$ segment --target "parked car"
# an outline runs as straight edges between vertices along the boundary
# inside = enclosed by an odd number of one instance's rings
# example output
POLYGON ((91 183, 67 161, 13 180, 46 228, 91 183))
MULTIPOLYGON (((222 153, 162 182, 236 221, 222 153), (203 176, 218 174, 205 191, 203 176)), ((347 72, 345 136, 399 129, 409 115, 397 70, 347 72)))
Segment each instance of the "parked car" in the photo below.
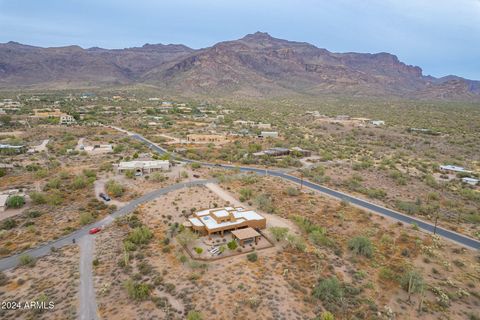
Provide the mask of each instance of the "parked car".
POLYGON ((89 234, 95 234, 101 231, 101 228, 97 227, 93 228, 89 230, 89 234))
POLYGON ((101 198, 106 201, 110 201, 111 199, 108 195, 104 193, 100 193, 99 196, 101 198))
POLYGON ((197 174, 193 174, 193 177, 195 178, 199 178, 201 177, 197 174))

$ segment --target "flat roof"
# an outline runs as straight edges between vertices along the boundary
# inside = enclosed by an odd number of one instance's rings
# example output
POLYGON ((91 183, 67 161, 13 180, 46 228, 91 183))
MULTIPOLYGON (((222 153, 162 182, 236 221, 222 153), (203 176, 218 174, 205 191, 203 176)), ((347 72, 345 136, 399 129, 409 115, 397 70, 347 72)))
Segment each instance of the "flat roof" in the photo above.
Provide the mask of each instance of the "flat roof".
POLYGON ((257 232, 257 231, 250 227, 248 227, 246 228, 240 229, 231 231, 231 232, 234 236, 240 240, 249 239, 254 237, 261 236, 261 234, 257 232))

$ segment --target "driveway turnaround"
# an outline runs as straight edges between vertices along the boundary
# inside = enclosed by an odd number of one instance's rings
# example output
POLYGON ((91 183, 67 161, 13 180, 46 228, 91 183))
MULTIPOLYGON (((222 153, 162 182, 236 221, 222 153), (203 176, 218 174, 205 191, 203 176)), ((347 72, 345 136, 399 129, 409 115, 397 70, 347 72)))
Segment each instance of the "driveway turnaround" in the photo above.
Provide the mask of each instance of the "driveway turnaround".
MULTIPOLYGON (((201 162, 188 159, 180 158, 181 161, 190 162, 197 162, 204 166, 211 167, 217 167, 227 169, 235 169, 244 172, 254 172, 261 175, 272 175, 292 182, 298 184, 302 184, 306 187, 337 199, 346 201, 353 205, 379 215, 385 216, 407 224, 415 224, 421 229, 432 234, 435 230, 438 235, 446 239, 457 243, 463 246, 480 251, 480 241, 450 230, 438 226, 435 228, 434 224, 415 218, 397 211, 392 210, 372 203, 363 199, 313 183, 307 180, 302 180, 299 178, 280 171, 248 167, 242 167, 227 165, 201 162)), ((154 143, 140 135, 135 133, 129 132, 131 137, 143 143, 153 150, 160 154, 165 154, 169 152, 154 143)))
POLYGON ((26 254, 34 258, 38 258, 49 254, 52 248, 57 249, 69 244, 72 244, 74 239, 78 240, 85 235, 90 236, 88 233, 90 229, 97 227, 101 228, 112 223, 115 219, 115 218, 124 216, 132 212, 139 205, 155 199, 172 191, 181 189, 187 187, 198 185, 203 185, 210 182, 215 182, 215 179, 210 179, 208 180, 197 180, 171 185, 151 192, 133 200, 115 212, 99 221, 86 226, 66 236, 15 255, 1 259, 0 260, 0 270, 4 270, 15 267, 19 264, 19 259, 21 255, 26 254))

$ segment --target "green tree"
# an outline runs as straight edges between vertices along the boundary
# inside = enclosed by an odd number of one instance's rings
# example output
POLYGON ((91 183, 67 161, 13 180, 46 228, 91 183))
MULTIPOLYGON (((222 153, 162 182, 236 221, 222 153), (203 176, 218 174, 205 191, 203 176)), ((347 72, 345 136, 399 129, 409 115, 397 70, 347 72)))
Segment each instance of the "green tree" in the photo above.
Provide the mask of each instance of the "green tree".
POLYGON ((236 241, 237 240, 231 240, 231 241, 227 243, 227 247, 231 250, 233 251, 234 250, 238 247, 238 245, 236 241))
POLYGON ((23 196, 15 195, 14 196, 10 196, 7 200, 6 204, 8 208, 20 208, 25 204, 25 200, 23 196))

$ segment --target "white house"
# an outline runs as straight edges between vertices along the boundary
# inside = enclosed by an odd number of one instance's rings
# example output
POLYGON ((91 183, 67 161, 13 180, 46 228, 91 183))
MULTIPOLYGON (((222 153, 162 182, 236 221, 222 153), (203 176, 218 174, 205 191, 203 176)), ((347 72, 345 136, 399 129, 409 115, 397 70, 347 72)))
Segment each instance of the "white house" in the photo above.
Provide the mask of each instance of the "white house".
POLYGON ((271 138, 278 138, 279 135, 278 132, 274 131, 262 131, 260 135, 259 136, 259 137, 266 138, 270 137, 271 138))
POLYGON ((475 186, 479 184, 480 180, 475 178, 465 177, 463 179, 462 177, 462 182, 465 183, 475 186))
POLYGON ((373 120, 369 122, 371 123, 370 124, 374 125, 375 126, 381 126, 385 125, 385 121, 379 120, 373 120))
POLYGON ((168 171, 170 168, 170 162, 167 160, 155 160, 151 161, 138 161, 120 162, 117 168, 118 171, 121 172, 133 170, 136 173, 142 174, 147 173, 147 174, 156 171, 168 171))
POLYGON ((471 173, 471 171, 467 170, 464 168, 459 166, 451 165, 441 165, 440 168, 440 170, 444 172, 459 173, 471 173))
POLYGON ((60 121, 59 123, 64 125, 68 125, 76 123, 76 121, 74 117, 70 115, 65 114, 60 116, 60 121))

